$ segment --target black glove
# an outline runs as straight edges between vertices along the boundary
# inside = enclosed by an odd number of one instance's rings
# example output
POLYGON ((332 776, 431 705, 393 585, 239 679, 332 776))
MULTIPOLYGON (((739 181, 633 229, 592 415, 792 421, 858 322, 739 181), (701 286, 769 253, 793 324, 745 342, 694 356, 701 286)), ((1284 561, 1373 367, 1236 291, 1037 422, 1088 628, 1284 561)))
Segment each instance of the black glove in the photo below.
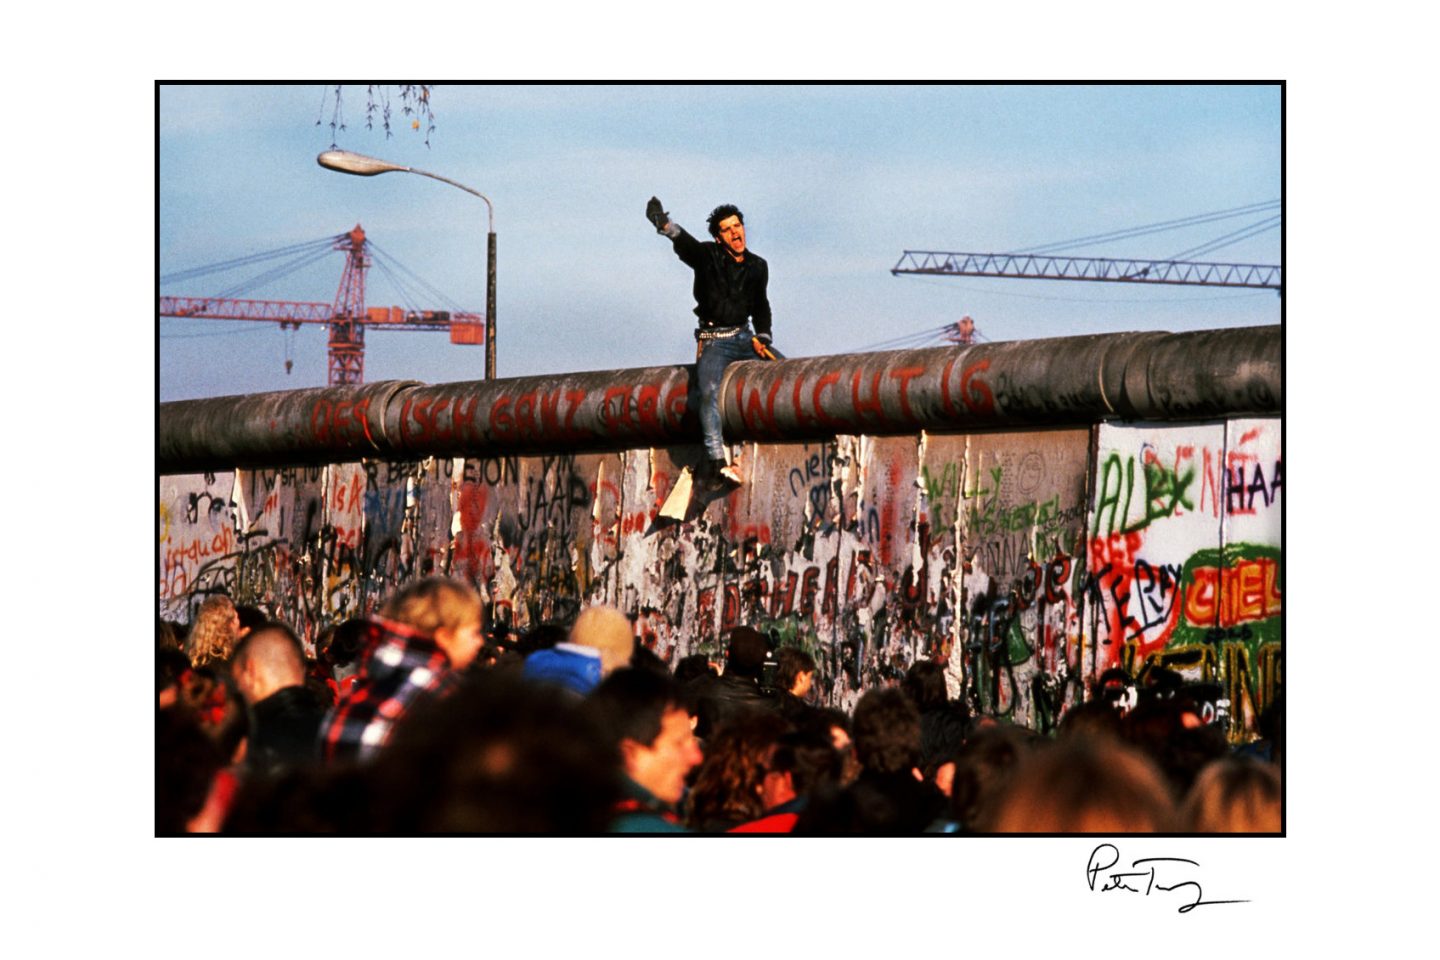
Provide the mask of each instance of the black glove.
POLYGON ((664 227, 670 222, 669 214, 663 210, 659 199, 652 196, 647 204, 646 211, 646 216, 655 227, 658 232, 663 232, 664 227))
POLYGON ((768 333, 757 333, 755 337, 767 346, 771 345, 772 341, 771 335, 768 333))

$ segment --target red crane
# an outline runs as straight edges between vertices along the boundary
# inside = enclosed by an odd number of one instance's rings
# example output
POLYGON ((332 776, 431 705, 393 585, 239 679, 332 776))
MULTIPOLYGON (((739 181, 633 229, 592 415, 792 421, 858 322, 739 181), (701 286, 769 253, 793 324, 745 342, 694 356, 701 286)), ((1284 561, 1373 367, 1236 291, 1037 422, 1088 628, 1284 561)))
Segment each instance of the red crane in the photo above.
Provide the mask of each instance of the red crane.
POLYGON ((470 345, 484 344, 485 324, 483 315, 463 312, 405 310, 399 307, 365 307, 365 275, 371 262, 363 229, 358 223, 353 230, 336 238, 333 249, 346 253, 346 262, 334 303, 292 301, 160 296, 158 316, 231 320, 278 321, 282 330, 304 324, 325 324, 329 326, 329 385, 356 384, 363 382, 364 332, 367 325, 396 330, 449 330, 451 343, 470 345))

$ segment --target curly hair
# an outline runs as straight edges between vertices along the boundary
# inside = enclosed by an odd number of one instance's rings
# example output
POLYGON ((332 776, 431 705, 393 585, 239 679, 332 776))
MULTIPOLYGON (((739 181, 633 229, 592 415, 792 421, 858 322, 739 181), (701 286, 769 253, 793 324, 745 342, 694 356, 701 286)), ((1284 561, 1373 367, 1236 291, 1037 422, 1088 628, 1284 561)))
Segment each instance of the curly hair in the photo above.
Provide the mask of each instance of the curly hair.
POLYGON ((779 715, 767 711, 745 714, 722 726, 706 745, 705 757, 697 772, 695 784, 689 796, 688 823, 692 828, 713 831, 759 818, 764 812, 761 789, 771 755, 779 738, 789 729, 788 723, 779 715))
POLYGON ((239 617, 235 607, 229 596, 217 595, 206 599, 199 608, 185 642, 185 651, 194 666, 199 667, 227 661, 231 655, 238 638, 239 617))
POLYGON ((707 219, 707 224, 709 232, 712 237, 719 237, 719 224, 724 220, 732 216, 737 217, 742 225, 744 224, 744 215, 734 204, 723 204, 714 208, 707 219))
POLYGON ((853 738, 856 754, 861 764, 869 771, 886 774, 905 773, 921 764, 921 719, 919 711, 907 695, 897 688, 875 688, 862 695, 853 713, 853 738))

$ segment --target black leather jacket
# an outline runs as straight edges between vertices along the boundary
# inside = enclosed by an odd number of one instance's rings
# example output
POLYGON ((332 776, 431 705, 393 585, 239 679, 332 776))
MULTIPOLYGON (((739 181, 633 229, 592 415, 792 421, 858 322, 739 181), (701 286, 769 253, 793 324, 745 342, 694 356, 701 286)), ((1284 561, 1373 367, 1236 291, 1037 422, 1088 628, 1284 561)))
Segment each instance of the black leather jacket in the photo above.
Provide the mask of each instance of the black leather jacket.
POLYGON ((741 326, 752 320, 755 333, 770 335, 772 322, 771 310, 767 295, 768 265, 763 258, 747 249, 742 260, 737 262, 718 242, 700 242, 676 224, 679 233, 671 239, 676 255, 695 271, 693 292, 697 305, 694 311, 702 328, 741 326))
POLYGON ((718 677, 712 675, 702 676, 691 682, 690 688, 697 700, 698 718, 696 735, 702 739, 708 738, 726 722, 748 711, 774 709, 775 701, 763 692, 755 680, 730 674, 718 677))

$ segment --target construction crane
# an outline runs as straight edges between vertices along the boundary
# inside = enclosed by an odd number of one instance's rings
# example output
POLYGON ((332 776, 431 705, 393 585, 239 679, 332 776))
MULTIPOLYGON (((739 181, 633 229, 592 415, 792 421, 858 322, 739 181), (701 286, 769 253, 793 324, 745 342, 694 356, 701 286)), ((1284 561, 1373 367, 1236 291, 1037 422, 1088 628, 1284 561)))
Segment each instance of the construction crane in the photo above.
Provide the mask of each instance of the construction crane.
POLYGON ((159 296, 158 316, 167 317, 278 322, 281 329, 299 329, 301 324, 328 324, 328 385, 358 384, 363 382, 364 334, 367 325, 377 329, 449 331, 452 344, 483 345, 485 337, 484 315, 457 311, 431 310, 406 310, 399 307, 365 307, 366 272, 371 264, 365 232, 358 222, 354 229, 335 238, 331 248, 345 253, 346 261, 334 303, 204 297, 159 296))
POLYGON ((997 277, 1261 288, 1282 292, 1282 267, 1277 265, 1074 257, 1046 255, 918 251, 906 250, 891 271, 892 275, 923 275, 997 277))

